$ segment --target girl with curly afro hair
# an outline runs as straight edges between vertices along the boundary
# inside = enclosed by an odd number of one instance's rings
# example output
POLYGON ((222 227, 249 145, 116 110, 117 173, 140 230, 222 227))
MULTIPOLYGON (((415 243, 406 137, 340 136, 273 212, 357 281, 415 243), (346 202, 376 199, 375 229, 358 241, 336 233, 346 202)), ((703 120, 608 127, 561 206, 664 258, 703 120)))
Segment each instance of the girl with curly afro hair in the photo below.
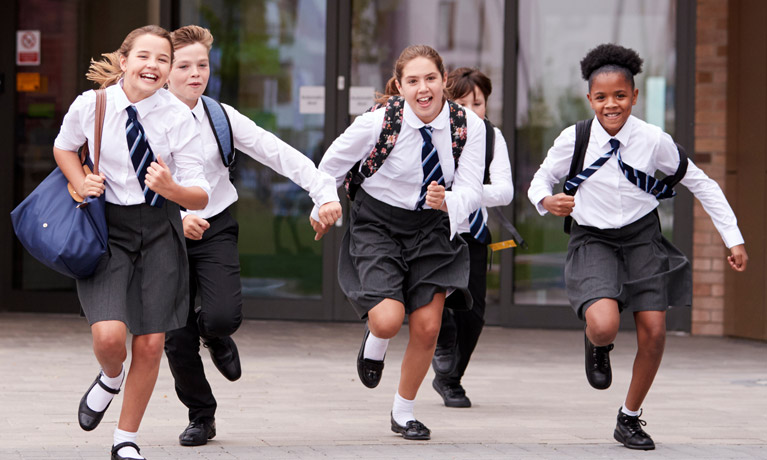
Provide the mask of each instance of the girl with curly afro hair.
POLYGON ((662 236, 656 208, 660 199, 674 196, 673 188, 653 176, 658 170, 671 177, 675 177, 699 199, 731 252, 727 259, 732 270, 745 271, 748 258, 736 218, 719 186, 684 156, 669 134, 631 115, 640 93, 633 78, 642 70, 642 60, 634 50, 613 44, 602 44, 588 52, 581 62, 582 77, 588 82, 587 98, 596 116, 582 125, 586 149, 583 164, 588 166, 565 183, 566 193, 552 194, 553 186, 567 176, 574 157, 576 142, 576 126, 567 127, 555 141, 531 183, 528 196, 541 215, 548 213, 573 219, 565 267, 566 290, 571 305, 578 317, 586 322, 584 342, 587 381, 596 389, 608 389, 612 379, 609 355, 620 324, 622 310, 631 310, 636 324, 638 348, 627 395, 618 413, 614 438, 630 449, 654 450, 654 442, 643 429, 645 422, 639 419, 642 404, 653 382, 663 355, 666 331, 666 311, 672 306, 690 306, 692 296, 692 280, 690 263, 683 253, 662 236))

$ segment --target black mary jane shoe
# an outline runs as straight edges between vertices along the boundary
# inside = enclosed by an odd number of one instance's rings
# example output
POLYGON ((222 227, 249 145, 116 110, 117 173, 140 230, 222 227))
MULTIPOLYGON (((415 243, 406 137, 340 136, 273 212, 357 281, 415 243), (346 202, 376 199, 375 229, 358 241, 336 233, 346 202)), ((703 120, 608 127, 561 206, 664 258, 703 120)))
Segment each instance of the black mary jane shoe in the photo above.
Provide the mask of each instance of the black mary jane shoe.
POLYGON ((416 420, 408 421, 405 426, 399 425, 394 419, 392 414, 391 421, 391 430, 395 433, 401 434, 405 440, 430 440, 430 430, 420 422, 416 420))
POLYGON ((446 407, 463 408, 471 407, 471 400, 466 396, 465 389, 459 384, 451 384, 437 377, 436 376, 432 382, 432 385, 435 390, 441 396, 446 407))
POLYGON ((238 349, 235 343, 231 337, 227 336, 225 337, 219 337, 208 339, 202 339, 203 346, 209 350, 211 358, 215 366, 224 377, 231 381, 237 381, 242 375, 240 359, 238 349))
POLYGON ((140 449, 135 443, 131 442, 124 442, 113 446, 111 452, 111 460, 141 460, 134 457, 124 457, 118 454, 118 451, 124 447, 133 447, 140 454, 140 449))
POLYGON ((585 355, 585 370, 588 382, 593 388, 601 390, 609 388, 612 380, 611 366, 609 356, 609 352, 613 349, 614 345, 610 344, 606 346, 595 346, 588 338, 584 331, 585 355))
POLYGON ((619 409, 617 420, 617 424, 614 433, 614 438, 628 448, 638 450, 651 450, 655 449, 655 444, 651 437, 641 428, 647 423, 643 420, 639 419, 640 414, 636 416, 632 416, 625 414, 619 409))
POLYGON ((366 341, 370 333, 370 331, 366 322, 364 335, 357 359, 357 367, 358 375, 362 384, 369 388, 375 388, 380 382, 384 365, 384 360, 380 361, 364 358, 364 352, 366 341))
POLYGON ((92 384, 82 397, 78 409, 78 421, 81 428, 86 431, 90 431, 94 429, 98 426, 110 404, 111 404, 111 399, 103 411, 97 411, 90 409, 87 405, 87 398, 92 389, 97 385, 98 385, 105 391, 114 395, 118 395, 121 389, 113 389, 109 387, 100 380, 102 373, 101 371, 92 384))
POLYGON ((215 419, 200 419, 191 421, 184 431, 179 436, 179 443, 183 446, 199 446, 207 444, 207 441, 215 437, 216 435, 215 419))

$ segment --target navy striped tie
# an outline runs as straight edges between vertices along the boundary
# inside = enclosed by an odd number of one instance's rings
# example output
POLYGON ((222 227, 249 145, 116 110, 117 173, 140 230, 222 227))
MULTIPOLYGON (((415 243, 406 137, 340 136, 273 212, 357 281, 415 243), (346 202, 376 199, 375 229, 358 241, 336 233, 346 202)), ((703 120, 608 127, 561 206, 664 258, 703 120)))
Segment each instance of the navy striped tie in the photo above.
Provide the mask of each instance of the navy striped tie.
POLYGON ((587 168, 582 171, 576 176, 564 183, 564 191, 569 191, 579 186, 584 181, 598 170, 601 166, 605 164, 612 155, 617 152, 620 144, 618 140, 613 138, 609 141, 611 148, 611 150, 605 153, 587 168))
POLYGON ((436 148, 432 145, 432 127, 428 126, 424 126, 419 129, 423 139, 422 152, 422 158, 423 178, 421 192, 416 209, 421 211, 425 204, 426 197, 428 186, 431 182, 435 181, 440 185, 444 185, 444 178, 436 148))
POLYGON ((469 218, 470 226, 470 233, 475 239, 481 243, 487 243, 487 238, 489 233, 487 227, 484 214, 480 208, 470 214, 469 218))
POLYGON ((651 194, 660 200, 675 196, 676 192, 661 180, 640 170, 636 169, 629 165, 623 162, 619 150, 617 156, 618 163, 626 178, 631 182, 644 191, 651 194))
POLYGON ((156 194, 145 185, 145 178, 148 168, 155 158, 146 138, 145 132, 142 126, 137 119, 137 113, 134 106, 127 107, 128 120, 126 124, 126 130, 127 142, 133 166, 136 172, 139 183, 145 197, 146 203, 156 207, 161 207, 165 199, 160 195, 156 194))

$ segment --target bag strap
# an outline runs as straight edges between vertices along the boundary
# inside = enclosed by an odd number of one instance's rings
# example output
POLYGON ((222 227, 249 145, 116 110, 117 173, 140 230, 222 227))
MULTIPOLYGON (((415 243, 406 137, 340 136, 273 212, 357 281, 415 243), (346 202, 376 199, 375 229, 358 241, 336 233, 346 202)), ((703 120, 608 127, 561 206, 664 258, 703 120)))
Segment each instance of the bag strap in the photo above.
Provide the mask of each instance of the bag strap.
POLYGON ((459 164, 459 160, 467 139, 467 121, 465 111, 466 109, 452 100, 447 100, 450 111, 450 125, 452 144, 452 151, 454 162, 454 168, 457 170, 459 164))
POLYGON ((492 163, 494 155, 494 151, 495 137, 494 126, 489 120, 485 118, 484 120, 486 131, 486 143, 485 166, 483 184, 490 184, 490 164, 492 163))
POLYGON ((230 121, 222 105, 217 101, 207 96, 202 95, 203 106, 216 139, 221 157, 223 163, 225 167, 230 167, 234 161, 233 133, 230 121))
MULTIPOLYGON (((585 156, 589 141, 593 118, 585 120, 581 120, 576 123, 575 132, 576 136, 574 150, 569 172, 567 177, 567 181, 573 178, 583 170, 585 156)), ((568 215, 564 220, 564 232, 569 235, 572 224, 572 217, 568 215)), ((576 194, 578 187, 577 187, 563 193, 573 197, 576 194)))
POLYGON ((671 176, 667 176, 660 181, 671 189, 679 183, 683 179, 686 174, 688 166, 688 158, 685 149, 678 143, 676 143, 677 148, 680 162, 678 167, 675 173, 671 176))
MULTIPOLYGON (((93 174, 99 175, 99 162, 101 143, 106 107, 107 98, 105 89, 99 89, 94 91, 96 95, 95 115, 94 124, 94 149, 93 174)), ((89 158, 89 151, 88 142, 86 141, 80 150, 80 160, 81 164, 85 165, 89 158)))

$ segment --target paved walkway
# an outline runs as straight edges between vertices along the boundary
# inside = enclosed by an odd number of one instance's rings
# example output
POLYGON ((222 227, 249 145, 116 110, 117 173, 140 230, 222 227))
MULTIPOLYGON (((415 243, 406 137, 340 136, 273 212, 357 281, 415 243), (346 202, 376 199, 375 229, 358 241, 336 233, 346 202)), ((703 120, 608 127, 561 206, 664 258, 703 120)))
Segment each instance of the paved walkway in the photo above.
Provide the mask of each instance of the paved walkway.
MULTIPOLYGON (((627 389, 635 346, 633 332, 620 333, 613 353, 614 385, 604 392, 590 389, 583 374, 582 331, 524 330, 490 327, 485 330, 463 383, 475 407, 468 409, 447 409, 430 386, 431 371, 418 397, 415 415, 433 430, 431 442, 406 441, 389 431, 389 414, 407 336, 406 328, 390 344, 383 381, 372 391, 359 384, 354 365, 362 329, 362 324, 246 321, 235 336, 241 353, 244 375, 237 383, 227 382, 204 357, 211 382, 219 402, 217 438, 201 448, 182 448, 176 438, 186 424, 186 412, 175 396, 167 362, 163 361, 159 379, 140 432, 139 443, 148 459, 330 459, 510 459, 587 458, 740 459, 767 458, 767 343, 729 339, 670 335, 661 371, 645 404, 646 429, 658 444, 654 452, 635 452, 624 448, 612 439, 615 417, 627 389)), ((59 315, 0 314, 0 459, 106 459, 123 395, 118 396, 98 429, 89 433, 80 430, 75 417, 79 399, 99 370, 91 351, 89 328, 82 317, 59 315)))

